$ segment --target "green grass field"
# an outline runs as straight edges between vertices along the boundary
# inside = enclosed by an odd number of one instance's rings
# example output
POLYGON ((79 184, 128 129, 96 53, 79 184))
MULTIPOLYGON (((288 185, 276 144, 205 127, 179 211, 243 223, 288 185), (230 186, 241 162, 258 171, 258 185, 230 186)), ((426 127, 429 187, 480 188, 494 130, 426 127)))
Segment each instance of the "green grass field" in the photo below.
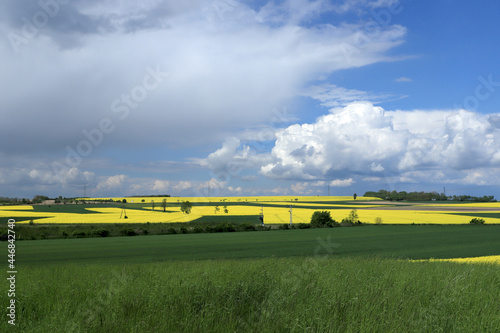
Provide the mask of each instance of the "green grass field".
POLYGON ((283 230, 252 232, 202 234, 181 234, 173 235, 51 240, 18 242, 17 256, 20 265, 45 265, 68 262, 87 264, 99 262, 110 263, 120 262, 129 263, 142 263, 171 260, 226 259, 300 256, 311 256, 315 254, 330 254, 337 257, 354 256, 380 256, 418 259, 423 258, 443 258, 500 255, 500 225, 473 226, 469 225, 386 225, 380 226, 372 225, 359 227, 283 230), (323 244, 335 244, 330 248, 326 248, 323 244))
MULTIPOLYGON (((16 331, 4 319, 0 324, 0 331, 45 332, 358 332, 495 332, 500 325, 500 297, 497 289, 500 284, 500 266, 496 264, 463 264, 444 262, 412 262, 405 259, 467 257, 500 254, 500 225, 371 225, 358 227, 226 233, 185 234, 149 236, 22 241, 16 243, 16 266, 18 271, 16 285, 17 312, 16 331)), ((0 304, 8 304, 9 300, 6 292, 0 294, 0 304)), ((1 243, 6 254, 6 242, 1 243)))
MULTIPOLYGON (((18 330, 25 332, 309 332, 497 332, 500 322, 498 287, 500 282, 498 266, 398 261, 389 259, 347 258, 300 258, 276 258, 153 262, 126 264, 61 264, 23 268, 18 279, 18 330)), ((12 330, 4 320, 0 325, 2 332, 12 330)), ((0 300, 6 305, 6 294, 2 293, 0 300)))

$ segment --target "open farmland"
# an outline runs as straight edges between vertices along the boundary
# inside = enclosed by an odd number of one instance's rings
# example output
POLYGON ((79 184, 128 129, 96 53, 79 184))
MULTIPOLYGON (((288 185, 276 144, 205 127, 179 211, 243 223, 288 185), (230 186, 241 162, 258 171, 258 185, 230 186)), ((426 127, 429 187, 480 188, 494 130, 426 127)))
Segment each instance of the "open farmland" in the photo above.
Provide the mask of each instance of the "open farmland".
MULTIPOLYGON (((258 224, 258 217, 263 210, 266 224, 289 224, 291 207, 293 223, 309 223, 313 211, 327 210, 338 222, 356 208, 360 219, 368 224, 361 227, 297 229, 254 232, 172 233, 151 236, 31 240, 16 243, 17 295, 18 329, 28 332, 53 331, 54 327, 67 332, 225 332, 229 331, 344 332, 415 332, 419 331, 494 332, 500 325, 498 286, 500 282, 499 204, 475 204, 386 202, 372 198, 330 197, 259 197, 255 198, 168 198, 163 208, 163 198, 155 198, 154 211, 146 198, 115 198, 113 203, 94 202, 62 205, 2 206, 0 212, 3 222, 13 217, 18 222, 16 236, 28 240, 27 232, 49 233, 52 227, 64 233, 82 232, 81 226, 88 226, 89 233, 102 232, 104 228, 140 228, 145 225, 164 230, 180 225, 192 228, 227 221, 233 223, 258 224), (179 206, 185 199, 193 202, 191 214, 182 214, 179 206), (484 217, 487 225, 468 225, 471 217, 484 217), (382 219, 382 225, 373 224, 378 216, 382 219)), ((0 302, 8 304, 7 293, 1 293, 0 302)), ((8 325, 5 321, 0 324, 0 330, 6 331, 8 325)), ((7 253, 7 241, 0 244, 7 253)))
POLYGON ((352 209, 356 209, 362 223, 374 223, 378 217, 385 224, 465 224, 475 217, 484 218, 487 224, 500 224, 500 203, 462 203, 434 202, 424 203, 392 202, 360 197, 355 200, 351 197, 237 197, 215 198, 172 198, 150 197, 114 198, 112 203, 101 203, 97 201, 111 198, 80 199, 78 204, 55 205, 0 206, 0 223, 12 217, 19 223, 68 224, 140 223, 163 223, 201 221, 211 219, 238 223, 243 216, 247 219, 253 217, 256 222, 263 211, 265 224, 282 224, 290 222, 290 207, 293 223, 309 223, 313 212, 320 210, 329 211, 335 220, 340 221, 347 216, 352 209), (180 209, 182 201, 190 201, 193 206, 190 214, 184 214, 180 209), (163 199, 166 199, 165 209, 161 206, 163 199), (128 203, 121 203, 124 198, 128 203))
MULTIPOLYGON (((499 248, 500 226, 438 225, 373 225, 360 228, 338 228, 209 234, 199 234, 32 241, 18 243, 18 329, 28 332, 45 332, 54 327, 66 332, 251 332, 255 331, 318 332, 494 332, 500 325, 498 286, 500 282, 499 248), (454 257, 467 257, 465 263, 447 262, 454 257)), ((7 303, 7 293, 1 293, 0 302, 7 303)), ((1 331, 7 331, 7 324, 4 320, 0 325, 1 331)))

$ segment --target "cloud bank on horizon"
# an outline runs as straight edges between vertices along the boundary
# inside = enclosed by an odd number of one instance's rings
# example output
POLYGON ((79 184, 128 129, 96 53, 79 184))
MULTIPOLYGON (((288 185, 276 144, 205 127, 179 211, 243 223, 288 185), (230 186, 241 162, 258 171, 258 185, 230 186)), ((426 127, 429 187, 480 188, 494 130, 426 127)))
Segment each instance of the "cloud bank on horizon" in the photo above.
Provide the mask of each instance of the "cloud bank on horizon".
POLYGON ((0 67, 2 98, 0 130, 0 196, 81 195, 84 183, 90 195, 103 196, 140 194, 205 195, 324 194, 327 185, 337 188, 340 194, 387 188, 441 189, 443 185, 469 186, 500 185, 500 113, 480 111, 494 101, 499 84, 493 70, 473 72, 459 97, 453 96, 456 105, 430 107, 411 100, 425 89, 417 86, 433 78, 432 68, 426 77, 403 66, 440 51, 425 46, 403 49, 411 41, 410 28, 425 36, 407 17, 419 9, 411 2, 394 0, 362 1, 291 0, 259 2, 228 0, 177 2, 161 0, 137 3, 130 1, 22 1, 4 1, 0 6, 0 56, 10 65, 0 67))

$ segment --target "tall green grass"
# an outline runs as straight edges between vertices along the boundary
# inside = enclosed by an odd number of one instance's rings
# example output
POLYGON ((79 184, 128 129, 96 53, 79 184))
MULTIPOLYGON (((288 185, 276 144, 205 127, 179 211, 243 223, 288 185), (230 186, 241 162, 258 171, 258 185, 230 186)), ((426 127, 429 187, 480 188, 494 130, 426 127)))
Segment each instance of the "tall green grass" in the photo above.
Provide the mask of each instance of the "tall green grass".
MULTIPOLYGON (((74 264, 24 267, 18 274, 18 330, 27 332, 360 332, 496 332, 500 326, 500 301, 498 289, 500 282, 500 267, 496 265, 472 265, 441 262, 413 262, 371 258, 302 258, 181 261, 141 264, 107 265, 78 265, 74 264)), ((5 318, 0 324, 0 330, 6 332, 9 327, 5 318)), ((1 305, 8 302, 6 293, 0 293, 1 305)))

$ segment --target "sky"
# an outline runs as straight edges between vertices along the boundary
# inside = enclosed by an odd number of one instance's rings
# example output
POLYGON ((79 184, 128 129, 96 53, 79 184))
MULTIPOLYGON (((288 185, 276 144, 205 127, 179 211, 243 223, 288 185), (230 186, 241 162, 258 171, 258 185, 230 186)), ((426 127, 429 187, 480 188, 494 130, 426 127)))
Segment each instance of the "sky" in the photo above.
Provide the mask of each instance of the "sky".
POLYGON ((0 6, 0 196, 31 198, 36 195, 73 197, 86 195, 96 197, 162 194, 181 196, 319 195, 351 195, 380 190, 445 192, 449 195, 500 195, 500 34, 500 1, 433 0, 344 0, 340 1, 308 0, 245 1, 241 0, 140 1, 119 0, 4 0, 0 6))

